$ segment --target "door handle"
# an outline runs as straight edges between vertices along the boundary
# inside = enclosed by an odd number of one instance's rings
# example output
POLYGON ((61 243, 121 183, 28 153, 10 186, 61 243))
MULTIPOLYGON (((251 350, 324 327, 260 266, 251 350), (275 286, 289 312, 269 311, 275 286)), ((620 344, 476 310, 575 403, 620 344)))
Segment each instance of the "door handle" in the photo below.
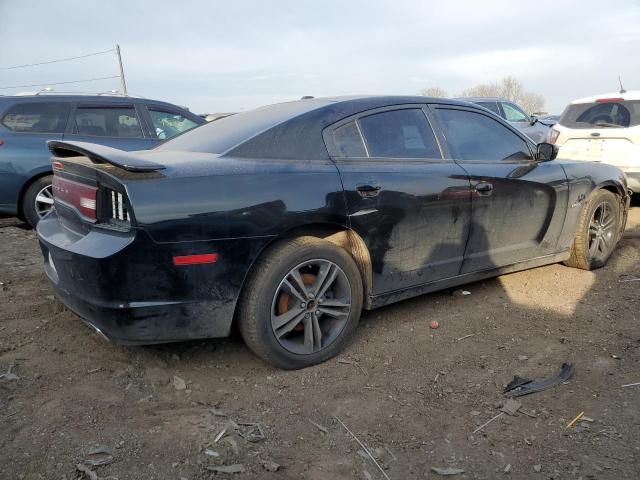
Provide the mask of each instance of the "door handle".
POLYGON ((491 194, 493 190, 493 185, 490 183, 484 182, 480 182, 482 183, 478 183, 475 187, 476 192, 480 195, 486 196, 491 195, 491 194))
POLYGON ((378 195, 381 190, 381 185, 374 185, 367 184, 363 185, 357 185, 356 190, 360 196, 367 198, 374 197, 378 195))

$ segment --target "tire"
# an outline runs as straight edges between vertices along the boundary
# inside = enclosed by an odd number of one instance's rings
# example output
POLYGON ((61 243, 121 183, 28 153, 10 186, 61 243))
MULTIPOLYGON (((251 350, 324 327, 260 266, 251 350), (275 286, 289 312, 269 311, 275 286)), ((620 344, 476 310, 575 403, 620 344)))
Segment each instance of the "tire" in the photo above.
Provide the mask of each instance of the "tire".
POLYGON ((573 243, 570 257, 564 264, 568 266, 585 270, 591 270, 603 267, 607 262, 618 242, 620 237, 620 203, 617 196, 606 190, 598 190, 590 196, 579 217, 576 235, 573 243), (600 219, 604 219, 604 226, 600 224, 600 219))
POLYGON ((363 295, 362 281, 359 270, 351 256, 343 249, 327 241, 314 237, 306 236, 279 242, 270 248, 257 261, 241 295, 237 319, 240 332, 246 344, 256 355, 274 366, 285 369, 299 369, 325 361, 342 351, 352 338, 361 314, 363 295))
POLYGON ((26 189, 22 199, 22 211, 25 219, 31 227, 35 228, 40 219, 47 213, 53 205, 53 198, 51 194, 52 176, 48 175, 37 179, 26 189), (37 198, 51 200, 50 204, 37 200, 37 198), (49 209, 44 208, 49 204, 49 209))

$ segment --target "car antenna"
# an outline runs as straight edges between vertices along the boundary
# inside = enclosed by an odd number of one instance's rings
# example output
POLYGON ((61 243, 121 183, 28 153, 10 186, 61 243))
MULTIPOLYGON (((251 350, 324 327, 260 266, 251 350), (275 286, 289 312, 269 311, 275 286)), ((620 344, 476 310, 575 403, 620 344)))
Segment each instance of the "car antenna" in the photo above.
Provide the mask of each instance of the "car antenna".
POLYGON ((618 78, 620 86, 620 90, 619 93, 622 94, 626 93, 626 90, 625 90, 621 81, 621 77, 619 76, 618 78))

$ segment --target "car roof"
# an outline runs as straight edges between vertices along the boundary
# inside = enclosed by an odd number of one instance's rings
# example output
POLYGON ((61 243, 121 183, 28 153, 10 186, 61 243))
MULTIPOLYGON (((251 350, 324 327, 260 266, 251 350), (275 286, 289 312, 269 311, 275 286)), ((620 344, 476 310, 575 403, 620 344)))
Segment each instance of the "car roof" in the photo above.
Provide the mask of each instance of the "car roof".
POLYGON ((571 104, 576 104, 593 103, 601 99, 619 98, 625 100, 640 100, 640 90, 635 90, 631 91, 626 91, 622 93, 618 91, 617 92, 605 93, 577 99, 572 101, 571 104))
POLYGON ((466 101, 474 103, 479 102, 510 102, 509 100, 501 97, 456 97, 455 99, 457 100, 466 101))
POLYGON ((415 104, 442 104, 464 106, 481 109, 482 107, 458 100, 420 96, 381 96, 364 95, 336 97, 312 98, 269 105, 223 118, 178 136, 160 145, 158 150, 174 150, 199 151, 251 158, 311 159, 329 158, 321 135, 301 135, 300 132, 320 132, 328 126, 357 114, 379 108, 415 104))
POLYGON ((150 103, 174 107, 178 107, 187 110, 186 108, 164 101, 155 100, 142 97, 120 95, 102 94, 97 94, 93 95, 87 94, 56 94, 36 94, 18 95, 0 96, 0 102, 7 103, 16 103, 55 102, 89 102, 112 103, 150 103))

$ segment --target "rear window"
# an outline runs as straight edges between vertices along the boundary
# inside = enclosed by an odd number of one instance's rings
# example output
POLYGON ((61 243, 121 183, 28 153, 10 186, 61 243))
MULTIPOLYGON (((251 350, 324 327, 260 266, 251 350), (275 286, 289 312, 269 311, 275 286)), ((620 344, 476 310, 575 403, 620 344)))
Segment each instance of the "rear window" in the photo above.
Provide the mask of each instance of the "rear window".
POLYGON ((320 102, 312 100, 296 101, 267 106, 225 117, 201 126, 160 144, 156 149, 161 150, 179 150, 208 153, 221 154, 257 135, 277 125, 297 116, 319 107, 320 102))
POLYGON ((4 126, 9 129, 16 132, 35 133, 63 133, 66 127, 68 117, 70 109, 69 104, 58 102, 35 102, 33 103, 24 103, 18 104, 9 109, 0 122, 4 126))
POLYGON ((611 101, 569 105, 565 110, 559 120, 558 123, 569 128, 580 129, 607 128, 624 128, 640 125, 640 100, 632 100, 628 101, 611 101))

